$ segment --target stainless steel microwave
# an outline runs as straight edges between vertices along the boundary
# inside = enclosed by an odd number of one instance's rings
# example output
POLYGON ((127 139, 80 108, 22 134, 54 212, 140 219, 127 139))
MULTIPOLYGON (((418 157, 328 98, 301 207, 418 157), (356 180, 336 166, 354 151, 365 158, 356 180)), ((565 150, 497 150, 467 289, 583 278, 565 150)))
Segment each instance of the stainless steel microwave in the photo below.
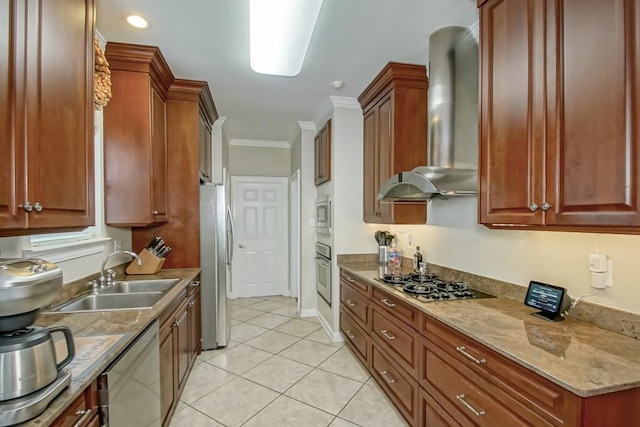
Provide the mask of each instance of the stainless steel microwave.
POLYGON ((318 198, 316 202, 316 233, 330 235, 332 230, 331 217, 331 197, 328 195, 323 195, 318 198))

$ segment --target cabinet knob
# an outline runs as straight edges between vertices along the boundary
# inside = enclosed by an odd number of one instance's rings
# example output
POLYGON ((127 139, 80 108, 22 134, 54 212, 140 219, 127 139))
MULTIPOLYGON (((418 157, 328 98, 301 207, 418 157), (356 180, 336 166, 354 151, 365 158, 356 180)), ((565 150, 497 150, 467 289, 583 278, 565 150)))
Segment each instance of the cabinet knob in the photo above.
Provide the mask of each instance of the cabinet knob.
POLYGON ((33 206, 30 202, 26 202, 18 207, 23 208, 24 211, 29 212, 33 211, 33 206))
POLYGON ((159 215, 159 212, 156 210, 155 210, 151 213, 154 215, 159 215))
POLYGON ((535 202, 533 203, 529 206, 529 208, 532 212, 536 212, 534 211, 538 210, 539 207, 535 202))
POLYGON ((42 203, 36 202, 33 207, 33 209, 37 212, 41 212, 43 209, 42 203))
POLYGON ((542 210, 545 211, 549 210, 552 206, 550 203, 546 202, 545 201, 542 205, 542 210))

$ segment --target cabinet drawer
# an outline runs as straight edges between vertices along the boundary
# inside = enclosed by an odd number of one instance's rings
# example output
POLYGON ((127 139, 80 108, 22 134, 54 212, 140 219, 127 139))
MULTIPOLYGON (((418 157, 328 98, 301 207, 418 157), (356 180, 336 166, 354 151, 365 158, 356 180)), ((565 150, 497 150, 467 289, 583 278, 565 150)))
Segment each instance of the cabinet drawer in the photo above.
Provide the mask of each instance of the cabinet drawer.
POLYGON ((419 340, 418 335, 413 329, 409 328, 402 322, 384 315, 382 310, 375 306, 372 309, 372 337, 378 341, 380 345, 386 352, 392 356, 397 363, 415 377, 417 376, 419 348, 419 340))
POLYGON ((72 402, 67 408, 52 424, 53 427, 84 427, 89 425, 97 415, 97 384, 94 382, 85 389, 85 391, 72 402))
POLYGON ((355 277, 355 276, 341 268, 341 280, 345 281, 355 289, 361 292, 368 297, 370 289, 370 285, 364 281, 355 277))
POLYGON ((419 387, 415 381, 402 372, 402 369, 392 362, 392 358, 383 353, 375 343, 373 343, 371 357, 372 374, 388 396, 395 404, 397 408, 408 421, 412 425, 416 425, 418 416, 418 395, 419 387))
POLYGON ((393 296, 388 293, 374 287, 373 290, 373 300, 386 311, 399 319, 404 321, 410 325, 416 327, 419 325, 418 316, 418 310, 414 308, 400 299, 393 296))
POLYGON ((505 392, 489 382, 458 361, 450 357, 448 353, 427 341, 427 347, 424 352, 426 368, 424 378, 427 392, 438 391, 443 398, 437 400, 445 406, 448 404, 464 415, 469 420, 475 424, 488 427, 499 426, 546 426, 563 425, 562 421, 552 422, 539 416, 529 408, 514 399, 505 392))
POLYGON ((365 331, 359 326, 356 321, 351 318, 351 317, 341 309, 340 314, 340 327, 348 343, 353 348, 354 352, 360 359, 363 364, 368 368, 369 350, 369 338, 365 331))
POLYGON ((359 320, 364 328, 367 328, 369 319, 369 299, 364 296, 349 285, 342 282, 341 287, 341 294, 340 296, 343 306, 353 315, 354 319, 359 320))
POLYGON ((463 421, 464 417, 458 414, 452 416, 441 407, 435 399, 422 389, 420 389, 420 419, 419 426, 438 427, 460 427, 464 425, 459 423, 458 421, 463 421))
POLYGON ((448 353, 448 358, 457 361, 507 392, 511 396, 532 409, 545 418, 549 419, 562 420, 570 425, 577 422, 579 398, 566 390, 531 371, 513 362, 474 340, 454 330, 431 318, 424 316, 423 329, 425 336, 437 344, 448 353))

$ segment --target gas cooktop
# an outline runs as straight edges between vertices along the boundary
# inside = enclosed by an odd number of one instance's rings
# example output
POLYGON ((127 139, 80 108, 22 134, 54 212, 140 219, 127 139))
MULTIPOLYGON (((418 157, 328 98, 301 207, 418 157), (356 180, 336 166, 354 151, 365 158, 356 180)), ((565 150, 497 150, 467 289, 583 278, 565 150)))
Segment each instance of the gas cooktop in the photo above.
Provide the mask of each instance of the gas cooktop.
POLYGON ((391 274, 385 274, 381 277, 375 279, 380 282, 393 287, 418 300, 423 302, 446 301, 487 298, 495 298, 495 296, 470 288, 463 282, 446 281, 438 279, 435 274, 424 274, 412 273, 399 275, 391 274))

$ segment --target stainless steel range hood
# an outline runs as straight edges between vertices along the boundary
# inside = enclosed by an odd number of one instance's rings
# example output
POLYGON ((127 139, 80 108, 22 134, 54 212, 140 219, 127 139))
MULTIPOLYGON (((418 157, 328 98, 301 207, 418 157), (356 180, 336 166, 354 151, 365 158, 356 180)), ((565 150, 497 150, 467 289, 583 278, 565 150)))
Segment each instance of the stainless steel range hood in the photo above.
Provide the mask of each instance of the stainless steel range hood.
POLYGON ((424 200, 436 197, 466 196, 477 194, 478 100, 478 46, 476 38, 468 28, 451 26, 439 29, 429 37, 429 77, 428 110, 429 129, 428 140, 428 165, 394 175, 382 186, 378 195, 378 199, 405 200, 424 200))

